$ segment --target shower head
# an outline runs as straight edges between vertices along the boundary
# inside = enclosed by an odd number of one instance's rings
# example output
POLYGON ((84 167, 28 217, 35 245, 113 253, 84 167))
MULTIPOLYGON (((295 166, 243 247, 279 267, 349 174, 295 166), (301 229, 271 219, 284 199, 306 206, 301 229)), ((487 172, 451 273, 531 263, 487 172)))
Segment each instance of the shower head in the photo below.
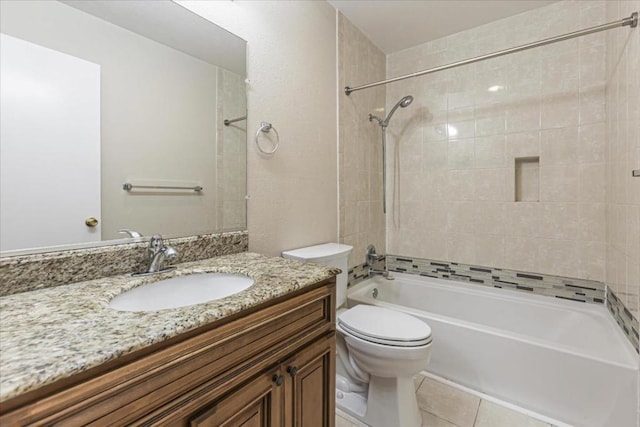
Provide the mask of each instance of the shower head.
POLYGON ((414 98, 410 95, 405 96, 396 103, 387 116, 384 120, 382 120, 375 116, 370 115, 369 119, 371 122, 374 118, 377 120, 381 127, 385 128, 387 127, 392 116, 399 107, 404 108, 408 106, 412 103, 414 98))
POLYGON ((414 98, 410 95, 404 97, 399 101, 400 107, 404 108, 408 106, 412 103, 414 98))

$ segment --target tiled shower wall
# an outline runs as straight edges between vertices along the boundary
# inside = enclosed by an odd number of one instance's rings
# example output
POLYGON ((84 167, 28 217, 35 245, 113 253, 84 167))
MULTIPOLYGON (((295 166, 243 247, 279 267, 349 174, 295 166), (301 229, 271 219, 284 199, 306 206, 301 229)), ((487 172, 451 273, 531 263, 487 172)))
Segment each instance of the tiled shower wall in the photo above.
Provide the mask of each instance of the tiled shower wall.
MULTIPOLYGON (((360 92, 357 97, 339 94, 339 205, 340 218, 339 235, 340 242, 354 246, 349 261, 349 268, 363 263, 367 245, 373 243, 381 253, 385 248, 385 222, 382 203, 382 155, 380 127, 368 121, 368 113, 384 117, 385 91, 383 87, 360 92)), ((354 82, 367 82, 385 79, 385 56, 375 45, 339 12, 338 17, 338 45, 339 89, 354 82)))
MULTIPOLYGON (((608 142, 606 182, 607 255, 606 272, 606 281, 608 288, 624 306, 619 312, 619 317, 627 326, 632 325, 638 331, 640 280, 640 178, 633 178, 630 172, 634 169, 640 169, 640 31, 637 27, 634 31, 608 31, 606 37, 606 88, 607 124, 606 131, 608 142)), ((634 11, 640 11, 640 1, 606 1, 606 20, 615 20, 628 16, 634 11)))
POLYGON ((217 120, 217 135, 218 139, 217 150, 217 219, 216 230, 228 231, 245 229, 247 225, 246 218, 246 195, 247 173, 246 169, 247 159, 247 120, 234 122, 228 126, 224 126, 224 120, 247 116, 246 90, 245 77, 219 67, 217 79, 218 91, 217 120))
MULTIPOLYGON (((411 106, 397 111, 389 126, 388 188, 393 188, 391 213, 387 218, 388 236, 387 252, 405 256, 503 268, 601 281, 605 279, 606 227, 605 35, 601 33, 387 85, 387 109, 403 96, 411 94, 416 99, 411 106), (515 201, 516 159, 535 159, 525 175, 526 201, 515 201)), ((605 19, 605 1, 562 1, 548 6, 430 42, 387 56, 387 76, 391 77, 464 59, 603 23, 605 19)))

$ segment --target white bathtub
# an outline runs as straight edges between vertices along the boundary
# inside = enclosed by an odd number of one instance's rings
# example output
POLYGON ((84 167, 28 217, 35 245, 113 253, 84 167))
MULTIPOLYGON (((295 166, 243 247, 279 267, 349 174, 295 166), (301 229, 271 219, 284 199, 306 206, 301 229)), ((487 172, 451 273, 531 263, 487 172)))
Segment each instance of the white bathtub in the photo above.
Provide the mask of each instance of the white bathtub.
POLYGON ((638 355, 623 335, 603 305, 581 303, 499 289, 412 275, 394 273, 395 280, 389 281, 379 276, 360 283, 349 290, 348 299, 350 307, 356 304, 373 304, 397 309, 411 314, 427 322, 432 329, 434 342, 428 371, 457 383, 566 423, 577 426, 602 427, 636 427, 638 388, 638 355), (375 287, 378 297, 372 296, 375 287))

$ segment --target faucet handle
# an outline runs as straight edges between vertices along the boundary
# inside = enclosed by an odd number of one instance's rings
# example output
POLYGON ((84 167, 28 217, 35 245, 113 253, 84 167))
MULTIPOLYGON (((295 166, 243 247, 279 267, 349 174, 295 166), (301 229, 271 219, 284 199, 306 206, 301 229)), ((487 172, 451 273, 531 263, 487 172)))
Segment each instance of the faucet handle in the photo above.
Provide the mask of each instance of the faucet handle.
POLYGON ((142 234, 133 230, 127 229, 118 230, 118 233, 127 234, 132 238, 138 238, 142 237, 142 234))
POLYGON ((173 248, 174 247, 169 246, 165 246, 163 249, 164 253, 166 259, 173 259, 178 256, 178 251, 173 248))
POLYGON ((164 244, 162 236, 158 234, 154 234, 150 239, 149 242, 148 251, 150 260, 154 255, 160 251, 161 251, 164 246, 164 244))
POLYGON ((366 257, 366 264, 367 266, 371 266, 377 261, 384 259, 384 255, 379 255, 376 253, 376 249, 374 245, 370 244, 367 248, 366 257))
POLYGON ((158 234, 155 234, 150 238, 149 243, 149 248, 152 250, 157 250, 161 249, 164 245, 162 236, 158 234))

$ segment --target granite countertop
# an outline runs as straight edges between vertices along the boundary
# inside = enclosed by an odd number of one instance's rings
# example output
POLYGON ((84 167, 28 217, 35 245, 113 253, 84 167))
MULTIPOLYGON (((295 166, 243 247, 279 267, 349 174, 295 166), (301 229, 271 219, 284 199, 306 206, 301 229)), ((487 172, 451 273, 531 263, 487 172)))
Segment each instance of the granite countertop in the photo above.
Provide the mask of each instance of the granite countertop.
POLYGON ((152 276, 132 277, 128 274, 75 283, 0 297, 0 402, 97 366, 106 362, 270 300, 331 277, 340 271, 333 268, 246 252, 182 264, 174 271, 152 276), (148 312, 126 312, 113 310, 107 306, 112 298, 132 288, 166 278, 203 272, 219 272, 244 274, 254 279, 254 285, 240 293, 215 301, 186 307, 148 312))

